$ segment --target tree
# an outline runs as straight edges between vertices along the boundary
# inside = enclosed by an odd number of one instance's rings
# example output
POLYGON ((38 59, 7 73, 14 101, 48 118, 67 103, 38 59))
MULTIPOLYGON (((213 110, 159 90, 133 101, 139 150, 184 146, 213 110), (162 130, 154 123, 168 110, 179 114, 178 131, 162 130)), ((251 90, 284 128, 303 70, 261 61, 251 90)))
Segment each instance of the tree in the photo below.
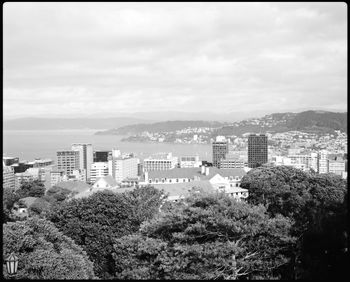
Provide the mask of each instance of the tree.
POLYGON ((20 196, 16 193, 14 189, 6 188, 4 188, 3 191, 3 223, 5 223, 9 221, 12 221, 11 214, 11 210, 15 202, 16 203, 20 198, 20 196))
POLYGON ((163 200, 163 192, 157 189, 152 186, 147 186, 145 187, 139 187, 131 191, 123 193, 124 199, 125 197, 126 204, 132 207, 133 215, 135 222, 133 223, 137 230, 143 221, 151 219, 154 215, 158 213, 160 207, 161 207, 163 200))
MULTIPOLYGON (((71 190, 61 187, 58 186, 54 186, 52 187, 46 191, 45 198, 45 199, 51 203, 58 203, 58 204, 66 200, 72 195, 74 194, 71 190)), ((76 191, 75 193, 77 193, 76 191)))
POLYGON ((263 206, 252 206, 246 203, 241 203, 224 195, 199 195, 189 197, 182 202, 172 204, 173 209, 168 209, 157 217, 143 224, 139 233, 122 237, 115 240, 113 256, 116 264, 116 279, 235 279, 239 277, 248 279, 267 278, 286 278, 284 266, 289 265, 291 249, 293 248, 295 239, 289 235, 291 225, 291 221, 280 215, 275 218, 270 218, 263 206))
POLYGON ((42 198, 39 198, 35 200, 32 205, 28 208, 30 215, 39 215, 44 214, 50 211, 51 204, 49 202, 42 198))
MULTIPOLYGON (((51 222, 34 217, 24 221, 10 222, 3 225, 3 260, 13 252, 17 255, 19 259, 17 279, 41 279, 45 280, 56 279, 91 279, 95 278, 93 271, 93 265, 86 254, 81 247, 77 246, 74 241, 57 230, 51 222)), ((7 272, 3 269, 3 274, 5 278, 9 278, 7 272)))
POLYGON ((20 188, 15 192, 21 197, 19 198, 32 197, 39 197, 37 198, 44 196, 45 194, 46 189, 43 183, 44 182, 42 182, 38 180, 35 180, 31 181, 27 181, 23 183, 22 184, 20 188))
POLYGON ((135 228, 133 225, 133 208, 127 204, 123 195, 105 191, 93 193, 89 198, 73 199, 56 206, 48 215, 48 219, 52 221, 58 229, 71 238, 85 250, 94 264, 95 273, 102 278, 109 278, 114 272, 115 265, 111 254, 112 252, 113 238, 122 236, 126 234, 131 234, 135 228))
POLYGON ((339 263, 339 258, 343 256, 342 250, 345 246, 339 246, 339 242, 343 241, 344 233, 348 234, 346 221, 347 215, 347 210, 344 203, 347 196, 347 181, 334 174, 323 174, 307 173, 297 169, 289 167, 280 166, 271 168, 260 168, 252 170, 242 179, 241 187, 249 190, 249 194, 248 201, 253 204, 261 204, 265 205, 270 215, 282 214, 294 220, 293 230, 293 234, 299 237, 298 244, 295 255, 295 261, 301 261, 296 267, 299 277, 309 279, 313 279, 329 277, 333 277, 340 272, 334 270, 339 263))

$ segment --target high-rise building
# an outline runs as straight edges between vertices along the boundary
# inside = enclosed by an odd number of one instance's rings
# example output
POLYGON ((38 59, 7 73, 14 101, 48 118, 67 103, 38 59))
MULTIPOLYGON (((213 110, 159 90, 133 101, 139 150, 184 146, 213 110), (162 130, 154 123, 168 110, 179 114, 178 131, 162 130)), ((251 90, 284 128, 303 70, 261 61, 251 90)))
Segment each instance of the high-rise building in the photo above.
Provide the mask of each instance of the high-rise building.
POLYGON ((64 150, 60 151, 57 151, 57 166, 58 170, 63 170, 64 173, 68 175, 72 174, 74 169, 75 170, 80 168, 80 153, 79 151, 69 150, 64 150))
POLYGON ((103 177, 108 175, 108 162, 93 162, 91 166, 91 177, 90 179, 91 183, 95 183, 98 178, 103 177))
POLYGON ((104 151, 100 150, 98 151, 94 151, 93 154, 93 161, 94 163, 101 162, 108 162, 108 157, 111 156, 112 152, 110 151, 104 151))
POLYGON ((5 161, 3 161, 3 188, 14 189, 16 188, 16 179, 15 175, 14 170, 11 166, 7 166, 5 165, 5 161))
POLYGON ((268 162, 268 151, 267 136, 263 134, 258 135, 256 134, 250 134, 248 138, 248 167, 251 168, 255 168, 260 166, 268 162))
POLYGON ((216 141, 212 143, 213 155, 212 153, 213 165, 214 166, 218 168, 219 168, 220 162, 221 160, 226 158, 226 154, 227 154, 229 150, 228 147, 228 142, 225 138, 224 136, 217 136, 216 139, 216 141))
POLYGON ((80 169, 85 169, 86 171, 86 175, 87 181, 90 181, 90 173, 91 165, 93 162, 93 151, 92 144, 86 143, 73 143, 71 147, 72 150, 74 151, 78 151, 80 154, 79 159, 80 169))

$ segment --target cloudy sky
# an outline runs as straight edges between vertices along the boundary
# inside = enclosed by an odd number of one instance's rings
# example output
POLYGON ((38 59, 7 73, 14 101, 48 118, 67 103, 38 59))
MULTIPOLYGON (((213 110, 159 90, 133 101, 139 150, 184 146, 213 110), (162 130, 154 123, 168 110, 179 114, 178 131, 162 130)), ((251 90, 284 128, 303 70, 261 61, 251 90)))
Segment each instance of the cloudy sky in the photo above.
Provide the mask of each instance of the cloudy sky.
POLYGON ((228 113, 236 111, 252 113, 262 111, 271 113, 310 108, 347 111, 347 7, 345 3, 107 3, 8 3, 4 4, 3 38, 4 62, 3 110, 5 119, 25 116, 68 117, 89 116, 118 116, 123 113, 169 111, 228 113))

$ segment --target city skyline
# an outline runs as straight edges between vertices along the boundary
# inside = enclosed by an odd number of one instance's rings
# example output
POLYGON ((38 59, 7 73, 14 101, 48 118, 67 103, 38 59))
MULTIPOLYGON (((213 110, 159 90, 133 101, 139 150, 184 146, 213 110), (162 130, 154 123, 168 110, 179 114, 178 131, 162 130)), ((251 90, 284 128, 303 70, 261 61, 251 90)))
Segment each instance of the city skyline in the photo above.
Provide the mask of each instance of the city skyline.
POLYGON ((134 112, 180 111, 187 112, 211 112, 218 114, 260 112, 285 112, 303 108, 314 108, 332 111, 347 111, 347 12, 346 3, 73 3, 4 3, 4 67, 3 107, 5 119, 33 116, 40 117, 52 117, 119 116, 134 112))

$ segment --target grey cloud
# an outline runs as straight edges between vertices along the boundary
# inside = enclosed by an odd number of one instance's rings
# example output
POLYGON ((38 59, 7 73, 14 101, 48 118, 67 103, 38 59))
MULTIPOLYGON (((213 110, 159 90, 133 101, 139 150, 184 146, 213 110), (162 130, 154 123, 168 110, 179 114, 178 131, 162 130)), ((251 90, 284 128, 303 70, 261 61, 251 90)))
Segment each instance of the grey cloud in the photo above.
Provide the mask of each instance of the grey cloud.
POLYGON ((185 111, 193 111, 193 105, 204 111, 231 111, 236 107, 254 111, 254 107, 270 107, 272 112, 290 108, 314 106, 316 95, 319 106, 342 105, 346 110, 347 79, 347 20, 346 7, 341 3, 255 3, 148 3, 49 3, 6 3, 4 7, 4 107, 5 115, 14 115, 13 109, 20 109, 24 116, 34 108, 38 114, 60 113, 63 106, 58 104, 59 97, 68 101, 63 103, 67 113, 79 115, 91 111, 112 112, 116 109, 128 112, 180 108, 185 111))

